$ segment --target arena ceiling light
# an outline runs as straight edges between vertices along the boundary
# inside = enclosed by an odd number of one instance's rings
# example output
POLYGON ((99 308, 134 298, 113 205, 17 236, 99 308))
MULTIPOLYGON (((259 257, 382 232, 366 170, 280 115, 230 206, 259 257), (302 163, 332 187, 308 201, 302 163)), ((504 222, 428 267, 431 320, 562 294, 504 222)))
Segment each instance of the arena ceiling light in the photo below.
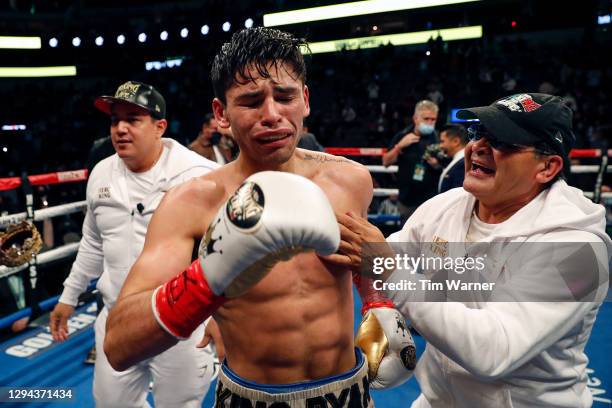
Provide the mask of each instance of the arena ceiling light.
POLYGON ((166 41, 168 38, 168 32, 164 30, 160 34, 160 38, 162 41, 166 41))
POLYGON ((101 36, 97 36, 95 40, 95 44, 98 46, 102 46, 104 42, 104 38, 101 36))
POLYGON ((147 38, 147 37, 146 33, 143 32, 138 35, 138 40, 141 44, 142 43, 146 42, 147 38))
POLYGON ((200 31, 202 35, 207 35, 209 32, 209 27, 208 25, 204 25, 202 26, 200 31))
POLYGON ((325 20, 371 14, 404 10, 415 9, 471 2, 482 0, 413 0, 409 1, 387 0, 368 0, 346 3, 281 12, 266 14, 263 17, 263 25, 267 27, 288 25, 308 22, 325 20))
POLYGON ((57 38, 54 37, 49 40, 49 45, 52 49, 53 48, 57 47, 58 43, 58 42, 57 38))
POLYGON ((245 28, 251 28, 253 26, 254 22, 252 18, 247 18, 249 19, 246 19, 244 24, 245 28))
POLYGON ((228 32, 229 31, 231 27, 231 23, 227 21, 223 23, 222 28, 224 32, 228 32))
POLYGON ((0 36, 0 49, 41 49, 41 37, 29 37, 7 36, 0 36))
POLYGON ((78 37, 74 37, 72 40, 72 45, 75 47, 79 47, 81 44, 81 39, 78 37))
POLYGON ((12 124, 10 125, 2 125, 1 129, 4 131, 16 131, 25 130, 27 129, 26 125, 22 124, 12 124))
POLYGON ((126 39, 125 35, 121 34, 117 36, 116 40, 119 45, 123 45, 124 44, 126 39))
POLYGON ((382 45, 391 44, 396 46, 405 45, 422 44, 427 43, 430 38, 436 38, 439 34, 443 41, 461 40, 478 38, 482 38, 482 26, 465 27, 415 32, 387 35, 365 37, 317 42, 308 44, 312 54, 332 52, 337 52, 344 49, 351 50, 357 49, 376 48, 382 45))
POLYGON ((181 38, 187 38, 189 34, 189 30, 185 27, 180 30, 180 34, 181 38))
POLYGON ((76 66, 49 66, 45 67, 0 67, 0 77, 6 78, 27 77, 47 77, 70 76, 76 76, 77 74, 76 66))

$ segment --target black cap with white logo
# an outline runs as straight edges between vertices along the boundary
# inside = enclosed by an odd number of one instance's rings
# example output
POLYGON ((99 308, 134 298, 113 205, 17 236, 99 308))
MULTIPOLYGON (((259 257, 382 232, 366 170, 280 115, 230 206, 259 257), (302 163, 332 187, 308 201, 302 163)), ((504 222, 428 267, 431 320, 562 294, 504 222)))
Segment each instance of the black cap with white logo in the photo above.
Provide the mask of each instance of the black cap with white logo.
POLYGON ((569 162, 568 155, 575 141, 575 137, 572 130, 573 111, 562 98, 546 94, 536 93, 523 93, 514 95, 500 99, 488 106, 461 109, 456 116, 461 119, 479 119, 482 124, 497 140, 510 144, 532 146, 544 143, 564 159, 564 171, 569 171, 569 162))
POLYGON ((135 81, 129 81, 119 86, 114 96, 101 96, 95 99, 94 106, 98 109, 107 114, 111 114, 111 106, 115 103, 127 103, 139 106, 149 111, 152 117, 159 119, 165 118, 166 112, 166 104, 163 97, 153 86, 135 81))

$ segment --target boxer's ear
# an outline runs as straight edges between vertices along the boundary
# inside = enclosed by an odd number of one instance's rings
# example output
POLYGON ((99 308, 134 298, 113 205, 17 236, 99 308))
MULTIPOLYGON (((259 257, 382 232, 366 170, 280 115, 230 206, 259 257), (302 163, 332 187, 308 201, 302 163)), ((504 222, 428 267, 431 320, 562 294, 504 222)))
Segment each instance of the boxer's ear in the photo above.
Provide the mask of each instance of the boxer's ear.
POLYGON ((214 98, 212 102, 212 110, 216 120, 219 127, 226 129, 230 127, 230 123, 227 115, 227 111, 224 103, 218 98, 214 98))
POLYGON ((303 96, 305 107, 304 117, 308 117, 310 113, 309 96, 309 90, 307 85, 304 85, 303 90, 303 96))

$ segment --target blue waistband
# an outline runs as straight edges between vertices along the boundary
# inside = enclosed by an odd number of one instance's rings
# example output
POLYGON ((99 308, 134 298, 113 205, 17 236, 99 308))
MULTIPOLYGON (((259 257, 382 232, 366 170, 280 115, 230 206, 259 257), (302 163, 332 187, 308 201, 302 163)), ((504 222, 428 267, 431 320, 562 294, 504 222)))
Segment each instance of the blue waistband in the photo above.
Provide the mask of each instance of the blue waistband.
POLYGON ((272 394, 287 393, 307 390, 329 384, 338 381, 347 379, 354 375, 360 370, 364 363, 364 357, 360 350, 356 347, 355 351, 356 361, 356 366, 347 372, 315 380, 295 383, 283 384, 261 384, 247 380, 239 376, 228 367, 225 360, 221 367, 224 374, 232 381, 243 387, 272 394))

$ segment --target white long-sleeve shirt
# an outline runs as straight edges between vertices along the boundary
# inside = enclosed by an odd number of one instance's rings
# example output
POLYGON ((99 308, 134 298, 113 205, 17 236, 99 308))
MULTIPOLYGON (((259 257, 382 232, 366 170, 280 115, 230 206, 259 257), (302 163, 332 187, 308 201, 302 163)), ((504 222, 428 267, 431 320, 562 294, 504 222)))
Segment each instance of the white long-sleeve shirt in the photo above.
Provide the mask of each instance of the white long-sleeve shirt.
POLYGON ((103 297, 105 305, 110 308, 114 304, 126 277, 130 269, 142 250, 149 221, 164 195, 169 189, 194 177, 202 175, 218 167, 217 163, 211 161, 186 148, 174 140, 162 138, 165 151, 161 158, 160 167, 154 189, 141 201, 140 212, 137 207, 138 203, 131 203, 126 180, 130 171, 116 154, 101 161, 94 167, 88 181, 86 194, 87 210, 82 229, 82 235, 76 259, 67 278, 64 282, 64 289, 58 301, 75 306, 79 297, 93 279, 99 278, 97 287, 103 297))
MULTIPOLYGON (((592 398, 587 386, 586 368, 588 359, 584 352, 599 307, 607 291, 609 275, 608 267, 612 242, 605 232, 605 209, 585 199, 580 190, 570 187, 563 181, 558 181, 499 226, 486 241, 498 243, 501 249, 515 248, 521 244, 527 255, 513 264, 513 254, 490 260, 499 286, 487 301, 435 302, 415 301, 415 292, 390 290, 390 295, 399 309, 428 342, 426 349, 418 363, 415 373, 423 394, 414 406, 451 407, 585 407, 592 406, 592 398), (599 263, 599 273, 588 275, 589 290, 593 289, 593 296, 586 301, 544 302, 543 299, 558 299, 560 291, 569 289, 561 275, 566 272, 577 272, 584 283, 581 267, 570 251, 553 251, 553 242, 570 249, 580 247, 577 243, 588 243, 599 263), (518 301, 496 301, 496 296, 510 295, 517 296, 518 301)), ((460 187, 432 198, 417 209, 400 232, 390 235, 387 241, 410 248, 420 255, 433 241, 438 250, 448 244, 465 242, 476 199, 460 187)), ((387 282, 398 282, 408 276, 406 271, 396 270, 387 282)))

